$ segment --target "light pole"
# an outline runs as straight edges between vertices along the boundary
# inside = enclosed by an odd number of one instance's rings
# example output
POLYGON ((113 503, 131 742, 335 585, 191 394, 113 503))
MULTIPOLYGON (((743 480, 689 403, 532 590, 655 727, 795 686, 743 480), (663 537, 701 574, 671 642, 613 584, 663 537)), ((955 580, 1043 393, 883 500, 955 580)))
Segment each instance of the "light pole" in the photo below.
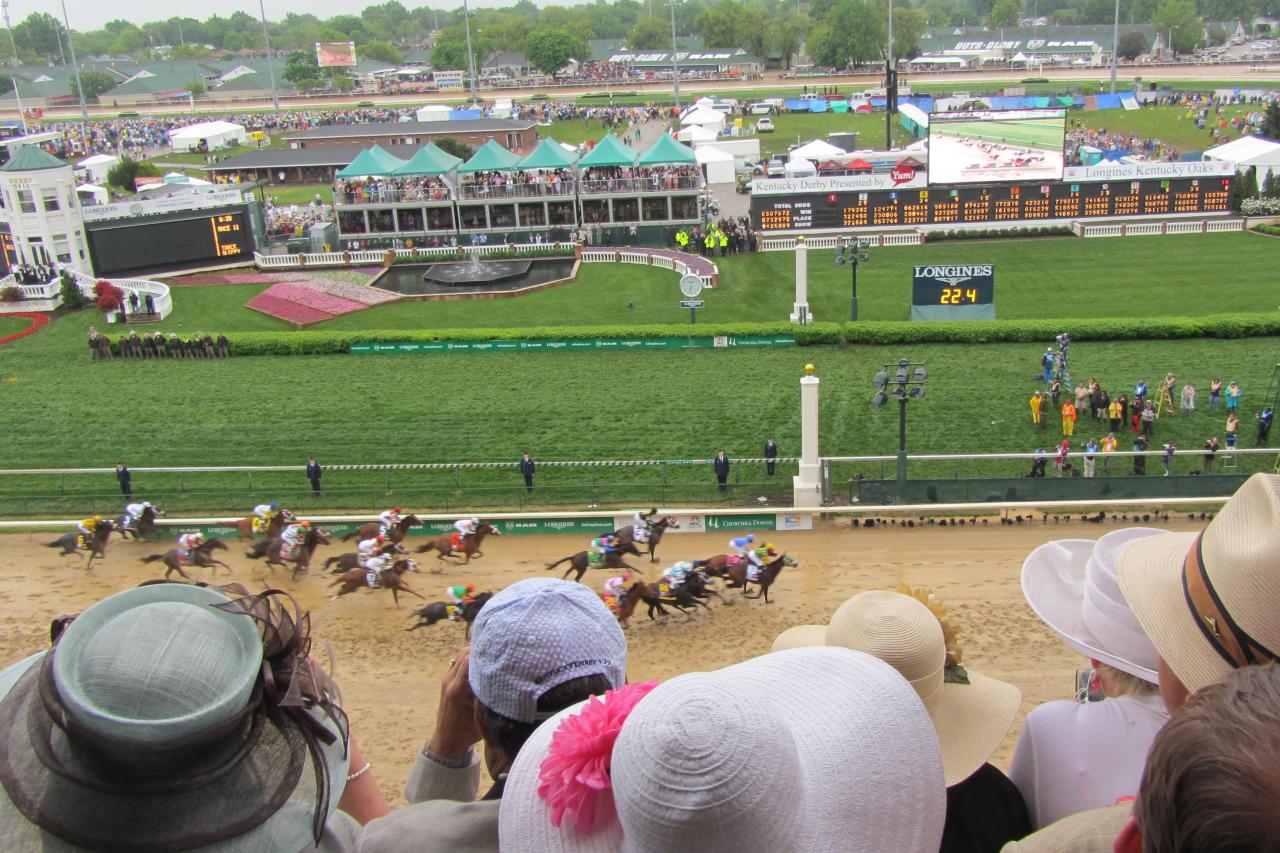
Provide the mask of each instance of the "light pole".
POLYGON ((1168 37, 1167 42, 1170 53, 1170 60, 1176 60, 1176 52, 1172 40, 1172 32, 1180 27, 1176 25, 1171 25, 1168 29, 1168 37))
POLYGON ((264 41, 264 49, 266 53, 266 60, 269 76, 273 106, 274 110, 279 111, 279 103, 277 86, 275 77, 272 53, 270 45, 265 9, 264 0, 259 0, 260 10, 260 18, 264 41))
POLYGON ((922 399, 925 395, 924 384, 928 374, 924 364, 912 362, 908 359, 901 359, 895 364, 885 364, 873 379, 873 386, 877 389, 871 400, 873 409, 879 409, 892 397, 899 401, 899 436, 897 456, 895 502, 901 504, 906 502, 907 465, 906 442, 906 412, 908 399, 922 399))
MULTIPOLYGON (((66 7, 65 0, 62 0, 61 4, 64 20, 64 26, 67 36, 67 41, 75 78, 83 122, 88 122, 87 109, 81 81, 80 71, 76 57, 73 38, 69 23, 66 7)), ((82 134, 84 130, 82 125, 82 134)))
POLYGON ((857 285, 858 263, 869 261, 869 253, 862 249, 860 238, 846 237, 836 256, 835 265, 839 268, 847 263, 851 266, 852 279, 850 320, 858 321, 858 304, 857 285))
POLYGON ((469 88, 472 107, 477 103, 476 82, 476 75, 474 55, 472 47, 471 35, 469 23, 469 7, 467 1, 463 0, 464 10, 464 21, 468 60, 468 69, 470 81, 470 86, 469 88))
POLYGON ((885 105, 886 115, 886 151, 892 150, 891 136, 892 116, 896 102, 896 90, 897 86, 895 70, 893 34, 893 1, 889 0, 888 5, 887 33, 888 49, 886 56, 886 101, 885 105))
POLYGON ((1115 7, 1113 27, 1113 41, 1112 58, 1110 74, 1110 93, 1115 95, 1117 83, 1118 50, 1119 32, 1120 0, 1115 0, 1115 7))
POLYGON ((14 92, 23 128, 24 135, 29 131, 19 89, 19 76, 16 71, 20 64, 16 44, 11 24, 8 0, 0 0, 0 9, 3 13, 4 24, 7 30, 15 64, 15 71, 13 78, 14 92))
POLYGON ((678 115, 680 107, 680 99, 679 66, 677 52, 675 8, 675 0, 670 0, 671 36, 672 34, 672 60, 675 106, 678 115))

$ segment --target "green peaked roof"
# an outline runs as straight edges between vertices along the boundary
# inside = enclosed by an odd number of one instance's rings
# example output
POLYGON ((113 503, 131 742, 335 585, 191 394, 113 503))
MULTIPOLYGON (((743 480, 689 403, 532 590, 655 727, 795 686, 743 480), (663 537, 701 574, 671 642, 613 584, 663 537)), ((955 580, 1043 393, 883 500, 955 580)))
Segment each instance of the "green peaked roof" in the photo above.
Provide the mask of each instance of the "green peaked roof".
POLYGON ((370 148, 361 151, 349 165, 337 173, 337 177, 343 178, 368 176, 383 177, 391 175, 395 170, 404 165, 404 162, 376 144, 370 148))
POLYGON ((534 150, 517 164, 517 169, 534 169, 563 168, 572 166, 578 157, 562 147, 560 143, 548 138, 543 140, 534 150))
POLYGON ((491 138, 464 164, 457 169, 461 173, 470 173, 482 171, 509 171, 515 168, 520 156, 504 148, 491 138))
POLYGON ((635 164, 638 156, 635 151, 621 142, 612 134, 608 134, 585 155, 579 160, 579 165, 585 167, 608 166, 629 166, 635 164))
POLYGON ((434 143, 430 143, 420 149, 403 165, 394 170, 394 174, 399 176, 422 175, 440 175, 451 171, 463 161, 440 148, 434 143))
POLYGON ((678 142, 669 135, 664 134, 647 150, 638 159, 639 165, 696 164, 696 158, 692 149, 678 142))
POLYGON ((24 145, 14 153, 8 163, 0 167, 0 171, 15 172, 40 170, 65 167, 67 163, 52 155, 35 145, 24 145))

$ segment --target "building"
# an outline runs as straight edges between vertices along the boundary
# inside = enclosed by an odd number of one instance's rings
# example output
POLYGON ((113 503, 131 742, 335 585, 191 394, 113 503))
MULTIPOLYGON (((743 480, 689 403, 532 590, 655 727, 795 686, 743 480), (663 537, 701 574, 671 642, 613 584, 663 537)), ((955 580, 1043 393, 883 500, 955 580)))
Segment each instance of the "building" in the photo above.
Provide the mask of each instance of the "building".
POLYGON ((527 120, 491 119, 453 121, 378 123, 364 123, 345 125, 326 125, 284 135, 287 148, 313 150, 326 147, 355 146, 362 148, 377 145, 384 147, 401 145, 420 146, 436 141, 444 137, 452 137, 477 149, 491 140, 510 150, 526 153, 534 148, 539 141, 535 122, 527 120))
MULTIPOLYGON (((927 32, 919 41, 920 56, 910 61, 913 68, 933 68, 1030 67, 1050 65, 1102 66, 1110 63, 1114 49, 1112 25, 1083 25, 1079 26, 1048 26, 1009 28, 994 30, 974 28, 936 28, 927 32)), ((1133 30, 1142 31, 1150 45, 1157 36, 1156 27, 1142 25, 1123 25, 1120 29, 1121 34, 1133 30)))
POLYGON ((37 146, 28 144, 14 150, 8 162, 0 167, 0 251, 6 271, 20 265, 27 264, 52 268, 55 263, 69 265, 87 274, 93 271, 72 165, 57 158, 37 146))

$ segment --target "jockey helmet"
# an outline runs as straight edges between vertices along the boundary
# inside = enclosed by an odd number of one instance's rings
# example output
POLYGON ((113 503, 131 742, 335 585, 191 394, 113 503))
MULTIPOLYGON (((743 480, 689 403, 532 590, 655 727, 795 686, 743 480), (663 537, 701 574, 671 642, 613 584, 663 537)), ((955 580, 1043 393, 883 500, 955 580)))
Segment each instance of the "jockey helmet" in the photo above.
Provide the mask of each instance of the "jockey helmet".
POLYGON ((750 543, 752 543, 756 540, 754 534, 748 534, 746 537, 746 541, 750 543))
POLYGON ((312 524, 308 521, 305 520, 298 522, 299 526, 309 528, 312 524))
POLYGON ((270 509, 274 510, 278 508, 278 506, 276 502, 272 501, 268 505, 270 509))
POLYGON ((386 541, 386 537, 382 535, 378 535, 375 541, 380 544, 385 542, 386 541))
POLYGON ((392 508, 392 512, 398 514, 404 509, 400 506, 396 506, 392 508))
POLYGON ((632 576, 629 572, 625 572, 620 575, 620 578, 624 581, 630 581, 632 576))
POLYGON ((772 545, 767 547, 767 552, 769 556, 777 556, 778 552, 772 545))
POLYGON ((466 587, 466 591, 469 593, 474 592, 475 588, 474 584, 467 584, 466 587))
POLYGON ((95 523, 103 520, 101 516, 99 515, 95 515, 92 519, 95 523))
POLYGON ((469 520, 471 524, 475 525, 479 525, 480 520, 477 516, 472 516, 469 520))
POLYGON ((650 511, 649 512, 650 515, 655 515, 658 511, 656 507, 651 507, 650 511))

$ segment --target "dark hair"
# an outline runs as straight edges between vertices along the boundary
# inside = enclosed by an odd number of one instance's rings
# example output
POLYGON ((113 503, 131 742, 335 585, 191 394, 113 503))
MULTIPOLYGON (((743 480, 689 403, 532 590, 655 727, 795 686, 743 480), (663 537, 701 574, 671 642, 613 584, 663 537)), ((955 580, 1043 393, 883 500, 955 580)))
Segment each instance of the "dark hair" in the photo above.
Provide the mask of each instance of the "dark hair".
MULTIPOLYGON (((596 674, 572 679, 549 689, 539 698, 536 708, 539 716, 545 718, 592 696, 603 694, 614 687, 606 675, 596 674)), ((476 704, 479 717, 490 738, 510 759, 514 759, 526 741, 541 723, 524 723, 512 720, 493 711, 477 700, 476 704)))
POLYGON ((1274 806, 1280 798, 1280 665, 1242 667, 1194 695, 1156 737, 1144 772, 1134 814, 1143 839, 1144 853, 1225 853, 1245 850, 1272 851, 1280 834, 1280 818, 1274 806))

